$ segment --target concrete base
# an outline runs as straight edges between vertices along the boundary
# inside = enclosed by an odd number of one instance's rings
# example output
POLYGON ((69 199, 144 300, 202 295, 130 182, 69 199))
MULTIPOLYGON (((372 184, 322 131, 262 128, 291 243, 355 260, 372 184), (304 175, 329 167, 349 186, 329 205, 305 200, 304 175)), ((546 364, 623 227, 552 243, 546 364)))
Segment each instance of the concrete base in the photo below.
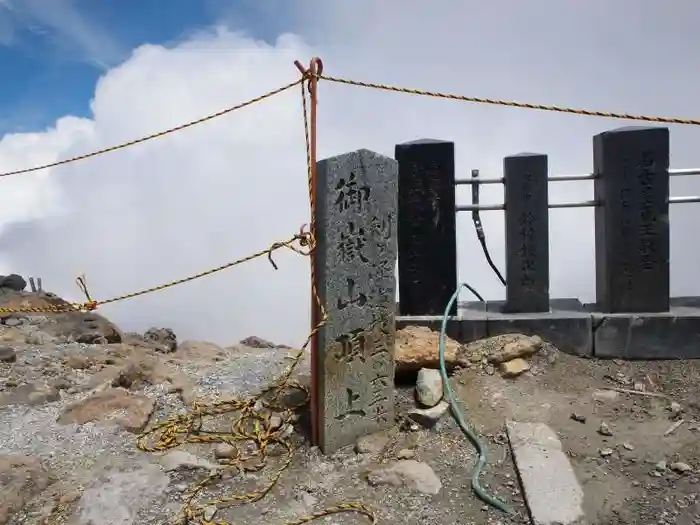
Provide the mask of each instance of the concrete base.
MULTIPOLYGON (((560 299, 552 301, 552 309, 548 312, 528 314, 501 313, 505 301, 474 302, 460 304, 458 316, 449 318, 447 334, 452 338, 464 344, 483 338, 515 332, 530 335, 537 335, 550 342, 566 353, 591 357, 593 345, 591 315, 584 311, 581 302, 576 299, 560 299)), ((397 330, 408 325, 428 326, 434 330, 440 330, 442 316, 397 316, 396 321, 397 330)))
POLYGON ((671 312, 640 314, 607 314, 593 313, 594 339, 595 357, 603 358, 652 359, 691 359, 700 358, 700 308, 682 307, 671 307, 671 312))
MULTIPOLYGON (((665 313, 629 314, 608 314, 595 311, 595 305, 583 304, 577 299, 553 299, 549 312, 521 314, 502 313, 503 301, 491 301, 484 303, 461 303, 457 316, 448 318, 447 335, 458 342, 465 343, 492 336, 516 332, 539 336, 555 345, 562 351, 574 355, 603 358, 648 359, 685 359, 700 358, 700 297, 680 297, 671 299, 671 311, 665 313)), ((397 329, 410 325, 421 325, 439 331, 443 316, 396 316, 397 329)))
POLYGON ((521 314, 501 313, 504 302, 498 301, 487 301, 487 335, 492 336, 516 332, 528 335, 537 335, 554 345, 562 351, 570 354, 584 356, 591 356, 593 352, 592 324, 591 315, 585 312, 582 303, 577 299, 560 299, 551 301, 551 308, 549 312, 521 314))

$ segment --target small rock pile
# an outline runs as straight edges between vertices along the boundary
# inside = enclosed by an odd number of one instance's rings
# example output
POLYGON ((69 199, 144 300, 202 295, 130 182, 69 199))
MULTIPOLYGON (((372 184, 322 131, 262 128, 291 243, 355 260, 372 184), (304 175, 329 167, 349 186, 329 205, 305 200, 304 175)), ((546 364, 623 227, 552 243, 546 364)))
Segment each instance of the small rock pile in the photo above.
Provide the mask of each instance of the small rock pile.
MULTIPOLYGON (((494 336, 463 345, 449 337, 445 337, 445 364, 448 372, 458 368, 471 368, 479 367, 489 374, 493 374, 497 368, 504 377, 515 377, 532 369, 527 359, 539 353, 545 353, 550 361, 554 359, 555 349, 546 343, 539 337, 514 333, 494 336)), ((425 326, 408 326, 396 332, 396 374, 400 376, 417 372, 423 368, 434 369, 439 368, 439 333, 425 326)))
MULTIPOLYGON (((421 428, 433 428, 449 410, 449 401, 443 398, 444 386, 439 367, 439 333, 427 327, 415 326, 408 326, 396 332, 396 372, 398 376, 417 372, 415 391, 417 406, 408 411, 407 417, 414 429, 421 428)), ((532 368, 528 359, 541 352, 546 345, 540 337, 514 333, 495 336, 463 345, 449 337, 445 337, 445 363, 447 371, 453 371, 461 368, 476 369, 480 372, 492 375, 497 369, 503 378, 514 378, 526 372, 537 373, 537 369, 532 368)), ((545 348, 550 362, 554 356, 555 348, 545 348)))
MULTIPOLYGON (((513 378, 529 371, 537 373, 532 367, 528 359, 539 353, 545 348, 545 344, 539 336, 529 336, 515 333, 494 336, 465 345, 463 351, 467 358, 468 367, 481 367, 489 376, 498 370, 503 377, 513 378)), ((554 349, 550 346, 546 351, 550 362, 554 355, 554 349)))

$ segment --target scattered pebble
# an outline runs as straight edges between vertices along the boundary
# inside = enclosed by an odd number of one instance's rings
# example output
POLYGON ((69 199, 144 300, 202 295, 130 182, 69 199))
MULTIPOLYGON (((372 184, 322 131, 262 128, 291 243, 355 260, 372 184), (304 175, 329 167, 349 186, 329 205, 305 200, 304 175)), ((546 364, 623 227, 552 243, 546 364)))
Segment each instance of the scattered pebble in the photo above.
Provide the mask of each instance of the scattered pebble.
POLYGON ((607 402, 616 401, 619 397, 620 393, 614 390, 604 389, 596 389, 593 394, 593 398, 597 401, 603 402, 607 402))
POLYGON ((214 516, 218 510, 218 508, 214 505, 211 505, 204 507, 203 512, 204 517, 206 521, 211 521, 214 516))
POLYGON ((368 472, 367 477, 369 484, 373 486, 382 485, 389 485, 397 487, 402 487, 419 492, 433 495, 438 494, 442 487, 442 483, 431 467, 426 463, 408 459, 393 462, 373 469, 368 472))
POLYGON ((359 454, 379 454, 388 444, 390 440, 390 437, 384 433, 377 433, 361 437, 356 440, 355 448, 355 452, 359 454))
POLYGON ((409 411, 408 413, 408 417, 415 422, 426 428, 431 428, 448 412, 450 404, 445 401, 441 401, 439 404, 432 408, 422 409, 417 408, 409 411))
POLYGON ((400 459, 413 459, 416 455, 414 450, 410 449, 401 449, 397 454, 397 458, 400 459))
POLYGON ((443 396, 443 382, 439 369, 423 368, 418 373, 416 383, 416 396, 418 401, 422 406, 430 408, 438 404, 441 400, 443 396))
POLYGON ((578 413, 575 412, 571 414, 570 419, 571 419, 580 423, 586 423, 587 419, 585 415, 578 413))
POLYGON ((216 470, 222 467, 221 466, 210 462, 205 459, 183 450, 173 450, 162 456, 158 457, 159 461, 165 471, 173 471, 181 469, 197 469, 216 470))
POLYGON ((598 431, 599 434, 603 436, 611 436, 614 434, 613 433, 609 425, 605 422, 601 422, 598 431))
POLYGON ((680 473, 686 473, 692 471, 693 469, 691 466, 686 463, 682 462, 674 462, 669 465, 669 468, 675 472, 680 473))
POLYGON ((669 408, 672 417, 676 417, 681 414, 683 410, 682 406, 678 403, 674 401, 670 403, 669 408))
POLYGON ((524 359, 519 357, 499 364, 499 367, 501 375, 506 378, 511 378, 516 377, 529 370, 530 370, 530 364, 524 359))
POLYGON ((238 456, 238 451, 237 447, 231 445, 226 443, 221 444, 217 445, 214 451, 214 455, 216 459, 230 459, 238 456))
POLYGON ((4 346, 0 348, 0 362, 11 363, 16 362, 17 358, 16 352, 13 348, 4 346))
POLYGON ((677 421, 672 425, 664 432, 664 436, 667 436, 671 434, 677 430, 684 422, 684 421, 685 420, 681 419, 677 421))

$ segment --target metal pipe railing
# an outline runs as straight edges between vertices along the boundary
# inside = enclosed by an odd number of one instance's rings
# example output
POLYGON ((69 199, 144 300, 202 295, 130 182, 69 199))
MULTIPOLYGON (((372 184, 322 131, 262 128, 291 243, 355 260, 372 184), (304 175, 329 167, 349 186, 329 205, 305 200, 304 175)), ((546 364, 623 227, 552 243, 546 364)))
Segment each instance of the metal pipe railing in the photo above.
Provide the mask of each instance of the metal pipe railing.
MULTIPOLYGON (((469 205, 459 205, 455 207, 455 212, 478 211, 501 211, 505 210, 505 204, 485 204, 475 205, 471 204, 469 205)), ((592 200, 586 200, 588 201, 583 201, 563 203, 551 203, 547 206, 551 209, 573 208, 594 207, 599 205, 598 201, 592 200)), ((700 203, 700 196, 678 196, 678 197, 669 197, 669 204, 677 204, 700 203)))
POLYGON ((696 203, 700 202, 700 196, 680 196, 676 197, 669 197, 669 204, 679 204, 692 203, 696 203))
MULTIPOLYGON (((548 181, 553 182, 566 182, 592 180, 596 179, 596 174, 590 173, 589 174, 567 175, 563 175, 548 177, 548 181)), ((501 178, 488 178, 484 179, 480 178, 460 179, 455 180, 455 185, 471 185, 476 184, 480 185, 499 184, 503 184, 504 180, 501 176, 501 178)), ((669 170, 669 176, 673 177, 680 176, 700 175, 700 168, 693 168, 689 169, 681 169, 669 170)))

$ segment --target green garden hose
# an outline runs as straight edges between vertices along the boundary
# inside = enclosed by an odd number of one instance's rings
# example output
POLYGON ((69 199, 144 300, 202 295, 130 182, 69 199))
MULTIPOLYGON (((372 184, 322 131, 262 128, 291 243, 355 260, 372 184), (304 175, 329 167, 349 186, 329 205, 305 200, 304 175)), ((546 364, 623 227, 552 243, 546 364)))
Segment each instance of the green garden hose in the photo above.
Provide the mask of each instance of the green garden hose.
POLYGON ((439 361, 444 393, 448 400, 454 417, 461 429, 474 446, 478 454, 478 460, 472 472, 471 482, 473 490, 480 499, 489 505, 509 514, 514 514, 513 508, 486 492, 480 484, 479 477, 487 462, 487 451, 484 445, 474 431, 469 427, 454 395, 450 385, 445 362, 445 339, 447 322, 453 305, 457 300, 462 288, 472 289, 464 282, 457 289, 451 298, 444 313, 439 336, 439 361))

